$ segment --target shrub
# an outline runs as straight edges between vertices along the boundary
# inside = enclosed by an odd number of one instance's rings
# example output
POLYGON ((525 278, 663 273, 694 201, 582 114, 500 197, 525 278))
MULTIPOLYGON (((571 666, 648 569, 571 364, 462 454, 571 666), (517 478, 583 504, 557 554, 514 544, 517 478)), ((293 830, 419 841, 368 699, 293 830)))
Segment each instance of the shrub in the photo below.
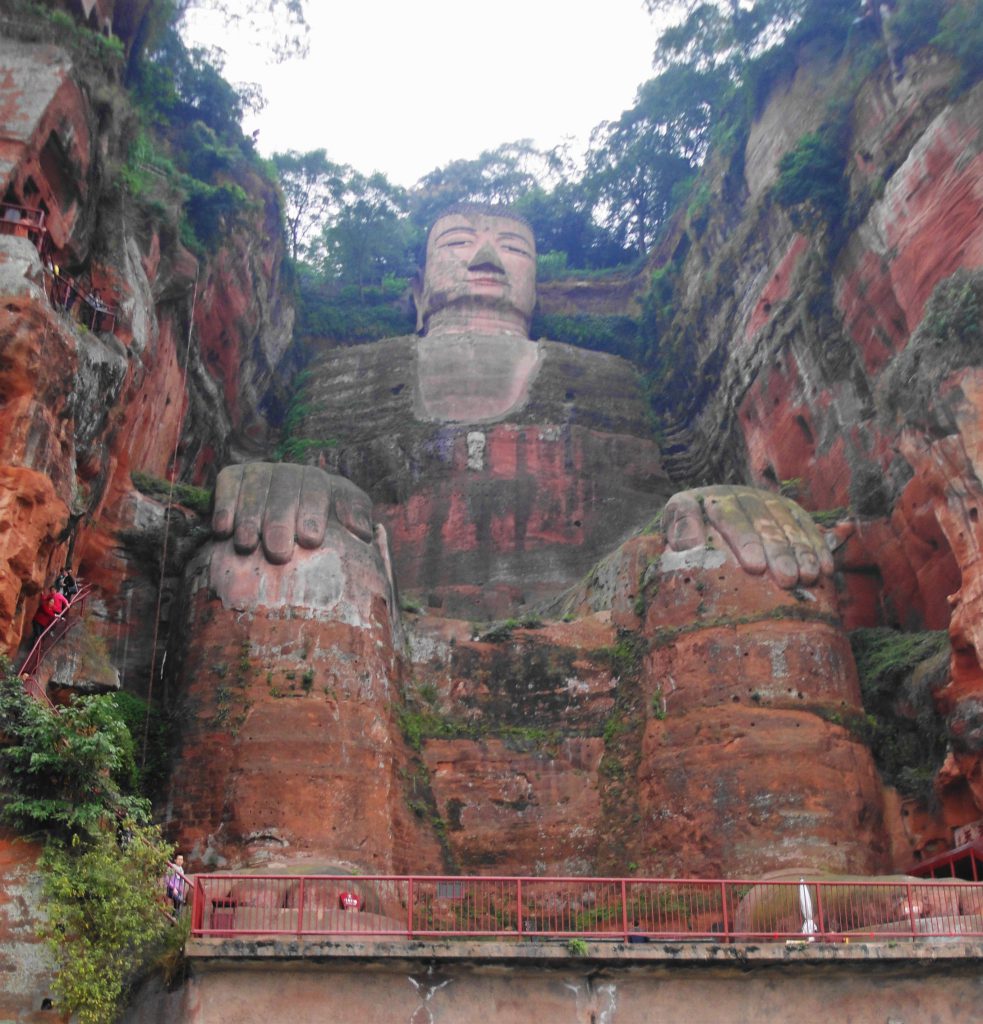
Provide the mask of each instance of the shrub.
POLYGON ((170 496, 178 503, 203 516, 207 516, 211 508, 212 490, 191 485, 171 482, 135 470, 130 476, 135 487, 142 493, 159 501, 167 501, 170 496))
POLYGON ((944 631, 906 633, 886 628, 858 629, 849 636, 857 665, 866 718, 862 725, 862 737, 869 745, 884 779, 905 794, 931 800, 935 774, 945 757, 947 740, 944 723, 934 705, 934 688, 944 681, 947 667, 948 634, 944 631))
POLYGON ((553 280, 564 277, 569 273, 567 252, 559 251, 544 252, 537 255, 537 280, 541 282, 553 280))
POLYGON ((54 710, 27 695, 6 659, 0 659, 0 730, 6 742, 1 749, 2 819, 25 833, 42 833, 46 845, 40 863, 46 919, 38 931, 52 954, 57 973, 53 985, 58 1010, 76 1015, 80 1024, 109 1024, 116 1019, 125 986, 148 960, 168 928, 158 899, 170 852, 155 828, 146 825, 150 802, 127 793, 136 774, 132 737, 112 696, 82 697, 67 707, 54 710))
POLYGON ((378 285, 365 287, 345 286, 306 267, 300 267, 296 335, 328 338, 347 344, 365 343, 387 337, 406 335, 415 331, 415 316, 403 300, 409 285, 408 278, 388 276, 378 285))
POLYGON ((983 74, 983 0, 964 0, 950 7, 942 19, 939 31, 931 41, 941 49, 953 55, 960 64, 960 75, 955 85, 956 92, 965 89, 983 74))
POLYGON ((931 42, 939 27, 940 19, 940 6, 937 0, 902 0, 891 14, 889 23, 891 34, 897 42, 897 56, 902 58, 911 54, 931 42))
POLYGON ((170 732, 169 724, 158 708, 132 693, 121 691, 106 695, 115 707, 117 715, 125 724, 132 737, 135 762, 134 766, 133 787, 143 796, 152 801, 161 793, 168 773, 170 732), (146 750, 143 749, 146 734, 146 750))
POLYGON ((0 731, 6 738, 6 745, 0 751, 0 763, 4 768, 2 819, 25 833, 43 831, 67 841, 77 834, 96 835, 121 816, 144 822, 149 818, 149 802, 130 792, 136 774, 133 741, 111 695, 79 697, 70 705, 55 711, 28 696, 5 660, 0 665, 0 731))
POLYGON ((531 328, 531 336, 535 338, 542 337, 591 350, 615 354, 631 360, 637 359, 639 351, 639 322, 627 316, 583 314, 572 315, 556 314, 538 314, 534 316, 531 328))
POLYGON ((842 215, 847 197, 843 155, 828 133, 820 131, 804 135, 793 150, 783 156, 779 164, 779 176, 774 189, 775 196, 780 205, 793 212, 793 219, 802 219, 802 213, 796 213, 796 208, 805 211, 805 217, 817 218, 829 226, 837 225, 842 215))
POLYGON ((110 1024, 115 1021, 127 982, 133 979, 141 964, 157 949, 170 927, 159 903, 160 880, 165 876, 170 852, 153 828, 134 828, 132 840, 121 849, 111 832, 102 832, 91 843, 49 844, 40 862, 46 919, 39 932, 53 957, 56 969, 53 989, 59 1011, 76 1014, 79 1024, 110 1024))

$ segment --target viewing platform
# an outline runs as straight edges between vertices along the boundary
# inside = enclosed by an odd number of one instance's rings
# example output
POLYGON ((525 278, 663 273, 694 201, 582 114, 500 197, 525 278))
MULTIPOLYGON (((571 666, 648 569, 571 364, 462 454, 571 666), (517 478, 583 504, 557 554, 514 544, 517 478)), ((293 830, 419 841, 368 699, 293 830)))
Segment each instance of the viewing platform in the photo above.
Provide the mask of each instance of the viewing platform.
POLYGON ((983 884, 958 880, 863 879, 727 880, 631 878, 547 878, 439 876, 243 875, 197 875, 192 883, 191 932, 192 939, 422 940, 510 943, 559 939, 574 951, 587 942, 618 943, 628 946, 697 942, 717 944, 778 942, 795 944, 908 943, 944 939, 983 940, 983 884))
POLYGON ((625 878, 502 878, 393 876, 203 875, 193 879, 192 933, 186 945, 189 979, 181 1008, 201 1024, 261 1024, 272 1019, 317 1020, 326 1006, 344 1006, 348 1019, 384 1024, 397 1020, 516 1024, 528 1021, 686 1021, 695 1024, 746 1024, 750 1021, 806 1020, 957 1024, 977 1018, 983 988, 978 965, 983 954, 983 886, 974 883, 897 880, 680 880, 625 878))

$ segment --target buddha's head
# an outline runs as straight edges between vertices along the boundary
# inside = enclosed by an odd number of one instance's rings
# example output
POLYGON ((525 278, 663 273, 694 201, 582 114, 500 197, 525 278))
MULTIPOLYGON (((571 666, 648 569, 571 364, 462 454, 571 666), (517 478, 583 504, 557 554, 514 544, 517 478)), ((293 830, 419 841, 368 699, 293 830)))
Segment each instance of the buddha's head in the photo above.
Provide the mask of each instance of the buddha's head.
POLYGON ((418 330, 428 334, 431 330, 465 331, 496 331, 527 336, 536 296, 536 251, 532 231, 526 222, 503 207, 469 204, 450 208, 437 219, 429 234, 422 288, 417 288, 415 296, 418 313, 418 330))

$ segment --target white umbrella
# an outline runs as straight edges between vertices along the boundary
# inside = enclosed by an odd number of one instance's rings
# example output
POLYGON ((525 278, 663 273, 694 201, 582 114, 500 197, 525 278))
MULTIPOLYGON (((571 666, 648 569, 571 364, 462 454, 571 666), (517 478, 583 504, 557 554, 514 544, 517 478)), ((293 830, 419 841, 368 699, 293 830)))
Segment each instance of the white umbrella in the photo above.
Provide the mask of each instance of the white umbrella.
POLYGON ((800 879, 799 894, 800 909, 804 919, 803 925, 801 929, 802 933, 809 936, 808 941, 811 942, 815 941, 812 935, 818 931, 818 927, 813 917, 813 906, 809 888, 804 879, 800 879))

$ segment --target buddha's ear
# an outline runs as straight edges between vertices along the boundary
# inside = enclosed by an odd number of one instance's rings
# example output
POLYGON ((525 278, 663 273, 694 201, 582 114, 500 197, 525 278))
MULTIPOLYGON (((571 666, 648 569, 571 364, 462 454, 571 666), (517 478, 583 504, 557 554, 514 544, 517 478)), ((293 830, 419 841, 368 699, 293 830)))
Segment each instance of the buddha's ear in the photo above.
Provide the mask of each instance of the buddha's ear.
POLYGON ((414 304, 416 309, 417 317, 416 329, 417 333, 422 333, 424 328, 423 274, 421 270, 417 269, 410 282, 411 290, 414 304))

